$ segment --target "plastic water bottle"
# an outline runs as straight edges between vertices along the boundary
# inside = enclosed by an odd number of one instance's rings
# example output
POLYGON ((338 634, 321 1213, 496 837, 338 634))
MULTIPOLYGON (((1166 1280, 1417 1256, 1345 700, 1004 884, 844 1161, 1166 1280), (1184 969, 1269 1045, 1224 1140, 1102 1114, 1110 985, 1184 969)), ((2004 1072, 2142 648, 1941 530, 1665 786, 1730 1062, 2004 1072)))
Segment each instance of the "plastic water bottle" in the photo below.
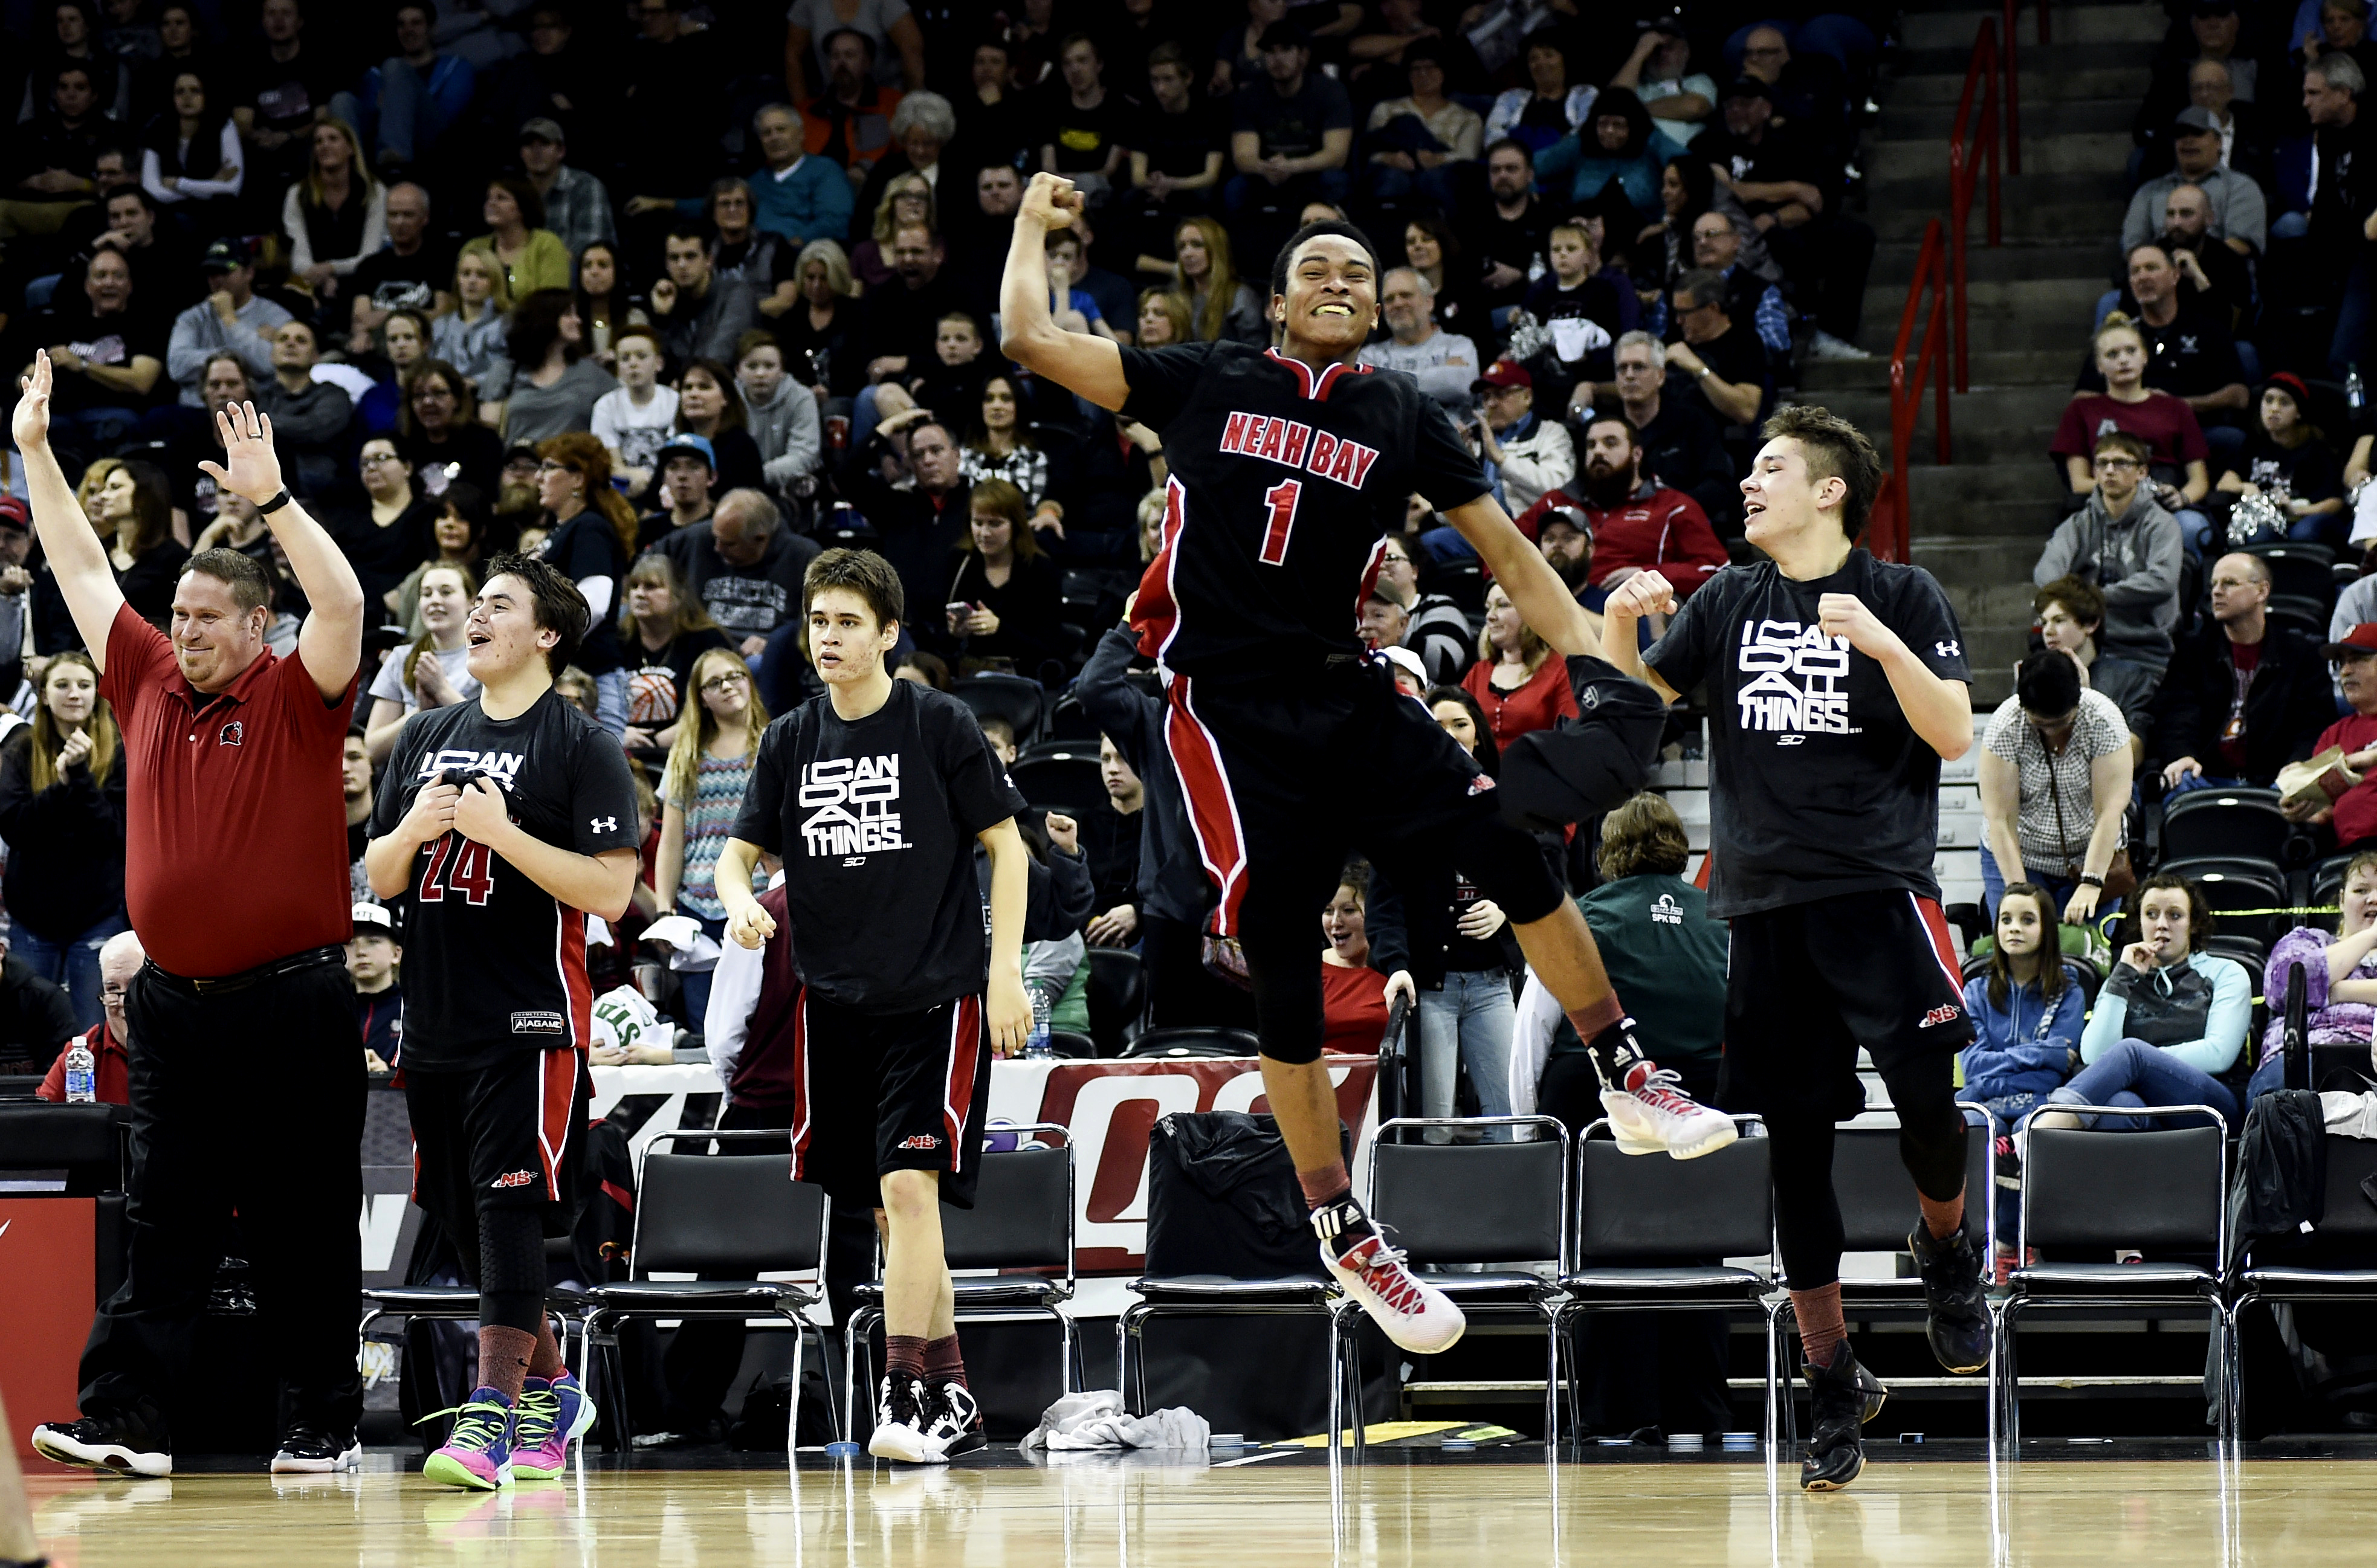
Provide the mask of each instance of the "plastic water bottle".
POLYGON ((1033 1011, 1033 1022, 1023 1055, 1028 1059, 1047 1059, 1053 1055, 1050 1041, 1051 1000, 1045 989, 1035 987, 1030 990, 1033 1011))
POLYGON ((2356 362, 2348 366, 2346 383, 2346 399, 2349 410, 2357 414, 2366 407, 2365 386, 2356 362))
POLYGON ((66 1103, 95 1103, 95 1057, 84 1039, 78 1038, 69 1044, 65 1055, 65 1099, 66 1103))

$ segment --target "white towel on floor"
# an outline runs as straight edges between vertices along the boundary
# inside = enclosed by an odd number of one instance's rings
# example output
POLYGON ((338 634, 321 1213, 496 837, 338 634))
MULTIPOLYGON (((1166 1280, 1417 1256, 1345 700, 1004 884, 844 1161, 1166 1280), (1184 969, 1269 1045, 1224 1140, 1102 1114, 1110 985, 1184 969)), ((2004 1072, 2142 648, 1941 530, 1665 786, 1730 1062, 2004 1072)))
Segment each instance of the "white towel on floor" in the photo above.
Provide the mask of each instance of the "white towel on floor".
POLYGON ((1018 1445, 1021 1450, 1039 1448, 1054 1452, 1129 1449, 1184 1449, 1202 1452, 1208 1447, 1211 1432, 1210 1423, 1186 1407, 1170 1407, 1145 1416, 1131 1416, 1125 1408, 1117 1390, 1095 1390, 1064 1396, 1047 1408, 1035 1429, 1018 1445))

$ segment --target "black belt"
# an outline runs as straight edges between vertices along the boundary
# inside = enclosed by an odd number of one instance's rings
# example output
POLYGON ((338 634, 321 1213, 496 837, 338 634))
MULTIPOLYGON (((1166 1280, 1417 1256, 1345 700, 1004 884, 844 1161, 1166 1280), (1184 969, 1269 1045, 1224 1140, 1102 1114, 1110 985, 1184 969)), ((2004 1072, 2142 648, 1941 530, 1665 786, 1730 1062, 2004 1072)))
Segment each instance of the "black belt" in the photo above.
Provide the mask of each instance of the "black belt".
POLYGON ((176 988, 202 997, 236 992, 279 978, 333 964, 344 964, 346 952, 342 945, 333 944, 313 949, 229 976, 203 978, 176 977, 151 960, 144 962, 144 972, 176 988))

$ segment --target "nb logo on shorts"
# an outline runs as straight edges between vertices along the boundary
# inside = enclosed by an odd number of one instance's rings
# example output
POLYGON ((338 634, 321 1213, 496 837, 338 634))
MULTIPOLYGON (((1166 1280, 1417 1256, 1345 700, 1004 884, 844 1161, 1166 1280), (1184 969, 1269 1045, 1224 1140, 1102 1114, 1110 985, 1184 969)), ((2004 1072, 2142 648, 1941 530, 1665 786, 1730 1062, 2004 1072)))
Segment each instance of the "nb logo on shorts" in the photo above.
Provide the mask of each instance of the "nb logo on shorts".
POLYGON ((1467 789, 1467 793, 1473 796, 1493 790, 1498 787, 1494 778, 1481 774, 1470 779, 1467 789))
POLYGON ((1956 1021, 1961 1015, 1959 1007, 1952 1004, 1934 1007, 1926 1013, 1918 1025, 1919 1028, 1926 1028, 1956 1021))
POLYGON ((491 1189, 498 1190, 525 1187, 535 1183, 539 1179, 537 1171, 522 1170, 499 1175, 491 1184, 491 1189))
POLYGON ((903 1149, 931 1150, 939 1148, 942 1141, 935 1134, 916 1134, 902 1140, 897 1146, 903 1149))

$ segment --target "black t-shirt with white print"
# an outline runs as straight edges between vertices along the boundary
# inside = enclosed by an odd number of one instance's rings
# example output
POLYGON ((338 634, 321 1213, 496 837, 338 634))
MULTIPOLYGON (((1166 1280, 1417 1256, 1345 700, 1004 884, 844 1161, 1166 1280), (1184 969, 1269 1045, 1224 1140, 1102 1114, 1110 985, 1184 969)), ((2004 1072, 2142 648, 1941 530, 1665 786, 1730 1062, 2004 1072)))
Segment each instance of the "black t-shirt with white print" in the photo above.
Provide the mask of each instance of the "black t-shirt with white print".
MULTIPOLYGON (((592 992, 585 963, 586 913, 565 906, 501 856, 451 830, 420 849, 410 878, 401 929, 407 1011, 401 1066, 432 1070, 470 1070, 523 1050, 585 1049, 591 1040, 592 992)), ((511 818, 536 839, 588 856, 639 846, 635 789, 617 740, 555 692, 548 692, 525 712, 508 720, 489 718, 476 699, 418 714, 400 731, 375 802, 372 837, 393 833, 422 790, 449 772, 459 784, 478 774, 494 778, 505 790, 511 818)))
POLYGON ((837 1004, 869 1014, 912 1013, 984 991, 989 953, 973 857, 976 835, 1025 810, 1026 802, 1010 783, 971 710, 957 699, 911 682, 895 680, 883 707, 852 723, 837 716, 829 695, 817 696, 769 725, 733 836, 782 857, 796 962, 803 982, 837 1004))
POLYGON ((1725 568, 1688 600, 1644 660, 1673 690, 1687 692, 1706 680, 1712 742, 1710 915, 1727 919, 1854 892, 1903 889, 1933 898, 1941 758, 1911 728, 1880 663, 1817 628, 1820 600, 1827 593, 1854 594, 1941 680, 1970 682, 1956 615, 1936 580, 1921 567, 1882 563, 1860 548, 1831 576, 1806 581, 1786 579, 1771 560, 1725 568))

